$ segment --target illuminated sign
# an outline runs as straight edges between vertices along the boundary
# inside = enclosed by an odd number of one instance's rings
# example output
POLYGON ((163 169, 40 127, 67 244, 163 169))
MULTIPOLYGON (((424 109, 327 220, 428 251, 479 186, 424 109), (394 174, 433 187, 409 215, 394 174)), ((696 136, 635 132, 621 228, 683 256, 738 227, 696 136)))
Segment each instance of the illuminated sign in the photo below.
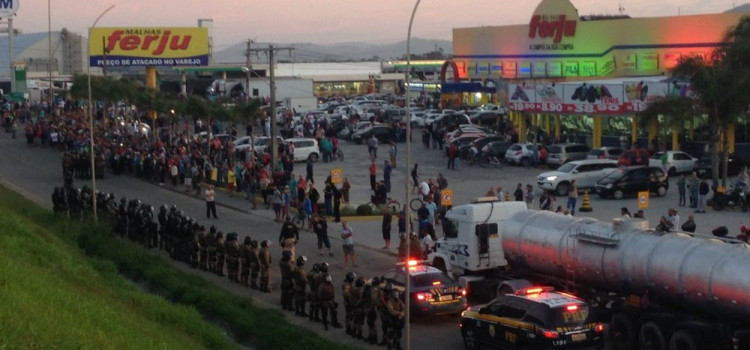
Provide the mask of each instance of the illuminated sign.
POLYGON ((566 20, 566 15, 561 14, 559 15, 533 15, 529 25, 529 38, 536 38, 537 34, 541 38, 547 38, 552 37, 554 43, 559 43, 564 35, 566 37, 571 37, 575 36, 577 21, 575 20, 566 20))
POLYGON ((206 28, 192 27, 173 27, 169 28, 157 27, 119 27, 115 28, 91 28, 89 41, 90 57, 90 66, 201 66, 208 65, 208 32, 206 28))

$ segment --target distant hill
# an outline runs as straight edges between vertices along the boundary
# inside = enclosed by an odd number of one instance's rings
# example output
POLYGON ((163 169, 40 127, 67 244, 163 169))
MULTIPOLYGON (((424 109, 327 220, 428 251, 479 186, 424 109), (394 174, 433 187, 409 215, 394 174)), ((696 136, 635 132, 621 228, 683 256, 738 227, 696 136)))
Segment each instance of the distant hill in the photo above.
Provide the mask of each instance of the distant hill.
MULTIPOLYGON (((322 45, 308 43, 294 43, 281 45, 295 47, 291 57, 285 52, 279 53, 277 61, 311 62, 342 61, 355 61, 379 59, 398 59, 404 57, 406 50, 406 41, 387 44, 345 43, 322 45)), ((413 38, 411 42, 411 52, 416 55, 441 50, 448 56, 453 53, 452 41, 435 39, 427 39, 413 38)), ((213 57, 215 63, 244 63, 246 59, 245 53, 247 45, 244 41, 222 50, 214 52, 213 57)), ((270 43, 254 43, 252 47, 257 48, 267 47, 270 43)), ((262 61, 266 57, 260 57, 262 61)))

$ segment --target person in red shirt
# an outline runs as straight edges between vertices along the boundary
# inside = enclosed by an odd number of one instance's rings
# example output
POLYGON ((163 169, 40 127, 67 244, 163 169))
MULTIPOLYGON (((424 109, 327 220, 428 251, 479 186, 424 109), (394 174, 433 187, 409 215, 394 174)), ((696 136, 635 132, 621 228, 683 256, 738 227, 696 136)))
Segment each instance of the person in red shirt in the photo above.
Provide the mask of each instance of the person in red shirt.
POLYGON ((456 144, 452 143, 448 149, 448 164, 447 169, 455 169, 455 160, 457 152, 457 148, 456 144))

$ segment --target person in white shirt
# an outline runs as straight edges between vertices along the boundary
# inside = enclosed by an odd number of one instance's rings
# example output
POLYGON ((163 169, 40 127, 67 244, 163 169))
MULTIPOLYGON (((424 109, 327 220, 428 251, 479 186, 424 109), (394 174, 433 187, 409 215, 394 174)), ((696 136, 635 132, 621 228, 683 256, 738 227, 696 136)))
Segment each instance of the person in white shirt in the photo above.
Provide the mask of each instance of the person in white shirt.
POLYGON ((427 182, 423 181, 420 183, 419 190, 423 197, 422 199, 425 200, 429 196, 430 192, 430 188, 427 182))
POLYGON ((433 245, 433 241, 434 242, 429 234, 425 234, 421 241, 423 253, 423 256, 426 257, 432 252, 433 245))
POLYGON ((670 210, 669 208, 667 220, 669 227, 670 231, 675 231, 679 230, 680 226, 680 218, 678 214, 676 209, 672 208, 670 210))

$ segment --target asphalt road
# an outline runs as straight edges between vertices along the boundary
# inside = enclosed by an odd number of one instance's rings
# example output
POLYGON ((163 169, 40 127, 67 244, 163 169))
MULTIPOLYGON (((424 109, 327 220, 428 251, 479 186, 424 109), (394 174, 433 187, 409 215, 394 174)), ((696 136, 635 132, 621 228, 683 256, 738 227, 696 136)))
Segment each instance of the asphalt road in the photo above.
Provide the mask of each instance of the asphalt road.
MULTIPOLYGON (((205 205, 203 199, 185 193, 182 188, 148 183, 130 176, 113 176, 108 173, 106 179, 97 181, 97 189, 114 193, 119 197, 137 198, 156 207, 165 204, 175 204, 189 216, 194 217, 206 225, 215 225, 224 232, 238 231, 241 241, 245 235, 259 240, 268 239, 274 242, 275 262, 280 256, 280 249, 277 245, 280 225, 272 220, 272 211, 263 209, 250 212, 248 203, 239 197, 230 197, 223 192, 217 194, 219 220, 205 219, 205 205)), ((28 148, 23 138, 11 139, 9 134, 0 133, 0 162, 5 165, 0 168, 0 182, 42 205, 51 208, 50 195, 54 187, 62 184, 61 152, 40 147, 28 148)), ((484 194, 491 187, 502 186, 505 191, 514 189, 517 183, 535 184, 536 175, 549 169, 506 166, 501 169, 484 169, 464 166, 459 162, 457 170, 445 170, 447 161, 438 150, 424 149, 419 142, 414 142, 412 163, 419 162, 420 177, 435 177, 440 172, 445 174, 454 193, 454 204, 465 203, 484 194)), ((380 235, 380 221, 353 221, 349 222, 354 230, 357 256, 361 266, 352 270, 369 278, 383 273, 394 266, 396 241, 390 250, 379 249, 384 245, 380 235)), ((315 179, 321 184, 331 169, 340 168, 352 184, 351 199, 353 203, 366 203, 370 197, 368 169, 369 162, 366 145, 356 145, 341 141, 346 161, 315 164, 315 179)), ((411 324, 411 348, 416 349, 462 349, 457 317, 442 316, 421 319, 411 324)), ((340 226, 331 222, 329 229, 335 257, 318 257, 313 233, 303 232, 297 252, 308 257, 308 267, 317 262, 329 262, 335 285, 339 284, 348 270, 343 268, 343 258, 338 237, 340 226)), ((695 214, 699 233, 709 234, 714 227, 726 225, 734 235, 738 234, 740 223, 748 223, 748 214, 740 211, 724 211, 695 214)), ((278 309, 279 299, 278 287, 273 294, 264 294, 230 283, 224 278, 188 268, 183 264, 175 263, 180 269, 204 277, 233 292, 251 297, 262 305, 278 309)), ((411 182, 406 164, 406 144, 398 144, 398 161, 392 177, 393 189, 390 196, 404 203, 405 193, 411 190, 411 182)), ((591 202, 594 211, 585 215, 606 221, 619 215, 619 208, 626 205, 632 211, 637 210, 636 198, 627 198, 620 201, 600 199, 592 195, 591 202)), ((644 211, 652 224, 671 207, 676 207, 677 195, 673 178, 667 196, 660 198, 651 198, 649 208, 644 211)), ((289 315, 290 322, 315 330, 327 338, 349 344, 359 348, 376 348, 347 337, 343 330, 322 331, 322 326, 289 315)), ((384 146, 379 148, 378 177, 382 176, 382 161, 388 156, 384 146)), ((687 208, 677 207, 683 221, 687 218, 687 208)), ((278 268, 272 270, 274 286, 278 286, 278 268)), ((304 164, 297 163, 297 170, 304 173, 304 164)), ((78 187, 91 182, 75 181, 78 187)), ((557 204, 564 206, 564 198, 559 198, 557 204)), ((343 321, 343 310, 339 311, 339 319, 343 321)))

